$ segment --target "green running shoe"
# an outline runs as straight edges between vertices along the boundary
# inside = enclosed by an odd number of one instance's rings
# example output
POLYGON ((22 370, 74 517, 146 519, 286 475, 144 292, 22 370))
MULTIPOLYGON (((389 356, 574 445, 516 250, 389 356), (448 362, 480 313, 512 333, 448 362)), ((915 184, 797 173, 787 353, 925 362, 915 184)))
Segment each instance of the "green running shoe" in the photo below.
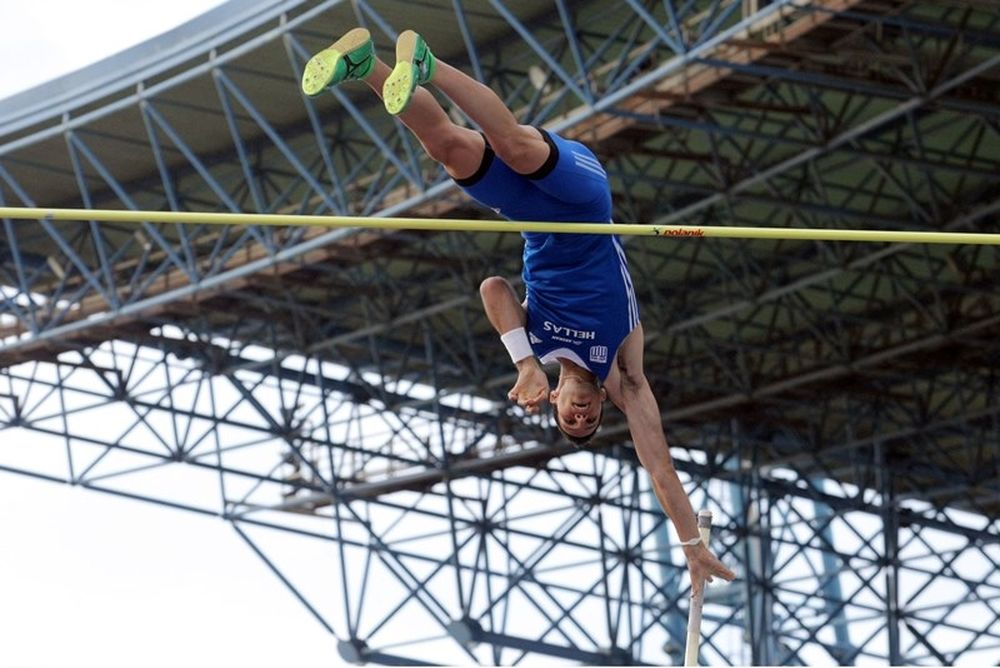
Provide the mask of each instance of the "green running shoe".
POLYGON ((422 37, 412 30, 406 30, 398 37, 396 45, 396 64, 383 86, 383 98, 386 110, 392 115, 396 115, 404 111, 408 105, 417 86, 425 84, 432 80, 436 67, 436 60, 422 37))
POLYGON ((328 88, 347 80, 363 80, 369 76, 373 69, 375 58, 374 48, 369 31, 363 28, 356 28, 349 31, 329 47, 314 55, 306 64, 303 72, 301 84, 302 91, 309 96, 317 96, 328 88))

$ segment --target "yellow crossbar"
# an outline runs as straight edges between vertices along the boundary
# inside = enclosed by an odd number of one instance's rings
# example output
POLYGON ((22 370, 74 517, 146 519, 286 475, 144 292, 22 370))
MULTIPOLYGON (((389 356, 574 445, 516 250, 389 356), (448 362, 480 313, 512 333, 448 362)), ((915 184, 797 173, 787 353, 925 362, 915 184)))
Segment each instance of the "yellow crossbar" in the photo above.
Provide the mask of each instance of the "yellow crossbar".
POLYGON ((112 223, 166 223, 215 225, 310 226, 314 227, 487 232, 522 232, 600 234, 678 238, 722 238, 870 242, 969 245, 1000 245, 1000 233, 984 233, 810 228, 702 226, 557 222, 533 222, 465 219, 393 218, 322 215, 299 215, 119 210, 0 207, 0 218, 23 220, 93 221, 112 223))

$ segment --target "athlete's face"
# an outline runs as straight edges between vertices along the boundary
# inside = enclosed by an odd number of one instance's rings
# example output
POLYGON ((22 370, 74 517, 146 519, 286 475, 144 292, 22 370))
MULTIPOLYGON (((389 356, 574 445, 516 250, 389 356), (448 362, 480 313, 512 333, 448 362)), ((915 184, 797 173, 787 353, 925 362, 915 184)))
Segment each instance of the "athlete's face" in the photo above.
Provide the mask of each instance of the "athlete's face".
POLYGON ((571 379, 561 384, 559 388, 550 394, 550 401, 555 407, 560 425, 567 434, 574 437, 586 437, 594 432, 600 421, 602 406, 606 396, 606 391, 602 388, 598 388, 593 384, 575 379, 571 379))

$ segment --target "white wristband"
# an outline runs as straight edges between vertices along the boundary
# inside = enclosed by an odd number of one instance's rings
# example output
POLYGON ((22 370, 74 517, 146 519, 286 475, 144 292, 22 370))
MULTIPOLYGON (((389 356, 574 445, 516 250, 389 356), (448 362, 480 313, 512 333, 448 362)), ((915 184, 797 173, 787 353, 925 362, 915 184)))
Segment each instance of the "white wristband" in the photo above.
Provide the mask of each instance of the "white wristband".
POLYGON ((698 538, 694 538, 684 541, 679 541, 680 546, 697 546, 703 542, 701 537, 696 537, 698 538))
POLYGON ((525 330, 522 326, 502 334, 500 338, 507 350, 514 364, 526 358, 535 356, 534 355, 525 330))

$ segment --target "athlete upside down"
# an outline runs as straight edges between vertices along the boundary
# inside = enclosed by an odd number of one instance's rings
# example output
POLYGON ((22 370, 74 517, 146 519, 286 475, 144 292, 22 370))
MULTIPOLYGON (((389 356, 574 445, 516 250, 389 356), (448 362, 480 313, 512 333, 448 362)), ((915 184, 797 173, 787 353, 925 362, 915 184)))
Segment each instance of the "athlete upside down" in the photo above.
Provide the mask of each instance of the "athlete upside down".
MULTIPOLYGON (((695 595, 714 575, 732 581, 735 577, 700 540, 695 514, 672 463, 656 400, 643 371, 643 330, 624 251, 615 235, 524 233, 523 273, 526 295, 522 302, 506 279, 496 276, 485 279, 479 287, 485 311, 518 369, 518 378, 507 396, 530 413, 538 413, 546 401, 552 403, 558 428, 576 445, 586 445, 600 425, 606 398, 624 413, 640 461, 651 477, 654 493, 673 523, 684 548, 695 595), (553 390, 541 365, 552 362, 559 364, 558 384, 553 390)), ((392 70, 377 57, 368 30, 354 28, 306 64, 301 86, 306 94, 315 95, 346 80, 361 80, 382 97, 387 111, 395 115, 413 132, 428 153, 470 197, 511 220, 612 223, 610 186, 601 163, 586 146, 534 127, 521 125, 492 90, 434 56, 422 38, 414 31, 403 31, 396 43, 396 64, 392 70), (482 129, 482 133, 454 124, 425 86, 432 83, 463 110, 482 129)))

